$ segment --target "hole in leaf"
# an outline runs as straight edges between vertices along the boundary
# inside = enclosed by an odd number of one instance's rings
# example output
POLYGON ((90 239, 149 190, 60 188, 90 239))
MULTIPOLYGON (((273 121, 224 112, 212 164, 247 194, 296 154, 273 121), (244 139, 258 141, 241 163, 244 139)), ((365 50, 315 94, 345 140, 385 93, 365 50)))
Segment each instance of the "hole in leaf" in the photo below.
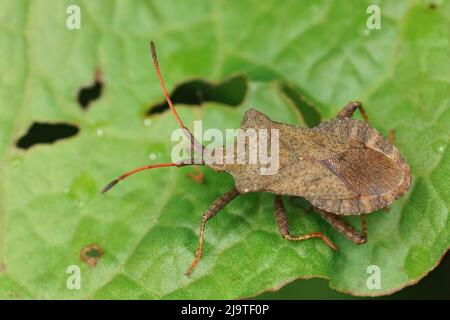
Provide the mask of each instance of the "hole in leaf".
POLYGON ((18 148, 27 149, 31 147, 36 144, 40 144, 45 143, 49 144, 61 139, 65 139, 71 137, 75 135, 79 132, 79 128, 73 125, 62 123, 51 124, 49 123, 41 123, 35 122, 29 129, 27 133, 18 140, 16 144, 18 148))
POLYGON ((103 82, 101 79, 101 74, 99 69, 97 69, 95 73, 94 79, 94 83, 90 86, 82 87, 78 92, 77 100, 80 106, 83 110, 86 110, 92 102, 96 100, 101 96, 103 88, 103 82))
MULTIPOLYGON (((174 104, 182 104, 198 106, 205 102, 218 102, 233 107, 239 106, 244 99, 247 91, 247 80, 242 74, 226 80, 219 84, 215 84, 202 80, 194 80, 182 83, 174 89, 170 96, 174 104)), ((150 115, 163 112, 169 108, 168 103, 165 101, 150 107, 146 114, 150 115)))
POLYGON ((282 92, 291 100, 301 113, 306 125, 311 128, 317 126, 321 121, 321 116, 317 108, 317 103, 313 102, 311 98, 307 97, 306 94, 301 93, 297 88, 294 89, 293 87, 283 82, 280 87, 282 92))
POLYGON ((90 244, 83 247, 80 252, 80 256, 83 261, 91 267, 95 267, 99 259, 103 256, 104 252, 102 248, 99 245, 95 244, 90 244))

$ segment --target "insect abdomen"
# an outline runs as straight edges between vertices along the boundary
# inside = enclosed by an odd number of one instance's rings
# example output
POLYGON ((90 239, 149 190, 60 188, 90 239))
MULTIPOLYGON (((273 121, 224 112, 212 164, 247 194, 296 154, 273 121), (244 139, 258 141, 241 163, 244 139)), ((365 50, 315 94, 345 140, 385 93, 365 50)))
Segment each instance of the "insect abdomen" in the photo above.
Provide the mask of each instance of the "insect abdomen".
POLYGON ((350 146, 353 140, 363 145, 359 148, 353 148, 319 161, 338 177, 351 191, 355 192, 356 196, 349 198, 342 198, 336 197, 332 199, 318 196, 305 197, 315 206, 326 211, 342 215, 368 213, 385 207, 405 193, 408 189, 411 182, 411 176, 408 166, 396 148, 383 137, 373 128, 366 124, 352 119, 337 119, 321 123, 317 129, 326 131, 348 141, 350 146))

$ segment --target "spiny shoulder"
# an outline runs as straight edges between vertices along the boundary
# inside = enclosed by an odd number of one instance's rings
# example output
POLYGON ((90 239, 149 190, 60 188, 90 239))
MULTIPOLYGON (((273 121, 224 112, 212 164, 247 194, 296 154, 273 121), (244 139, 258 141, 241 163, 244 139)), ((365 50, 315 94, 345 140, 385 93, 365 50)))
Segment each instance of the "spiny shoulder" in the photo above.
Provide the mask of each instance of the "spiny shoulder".
POLYGON ((240 128, 242 129, 253 128, 257 129, 258 128, 265 128, 272 123, 274 123, 268 116, 261 112, 253 108, 249 108, 244 114, 242 119, 240 128))

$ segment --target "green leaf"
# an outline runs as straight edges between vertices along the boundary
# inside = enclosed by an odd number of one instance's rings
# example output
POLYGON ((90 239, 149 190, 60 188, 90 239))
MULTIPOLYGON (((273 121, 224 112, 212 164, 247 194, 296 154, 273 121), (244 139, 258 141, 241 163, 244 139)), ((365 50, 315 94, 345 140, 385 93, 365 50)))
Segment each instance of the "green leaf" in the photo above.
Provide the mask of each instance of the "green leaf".
POLYGON ((335 289, 357 295, 385 295, 417 282, 437 265, 449 247, 450 165, 449 133, 450 129, 450 43, 450 3, 442 0, 431 7, 427 1, 380 1, 382 28, 366 31, 368 1, 287 1, 280 5, 274 1, 134 1, 132 5, 121 1, 7 1, 3 1, 0 19, 0 298, 245 298, 278 287, 297 278, 325 277, 335 289), (368 216, 369 243, 355 247, 319 218, 286 200, 292 232, 298 234, 322 230, 341 248, 336 254, 318 240, 291 243, 280 238, 273 216, 273 196, 269 194, 247 194, 237 198, 206 226, 204 257, 190 279, 183 275, 194 257, 201 215, 215 199, 233 185, 232 177, 202 168, 207 180, 201 185, 186 177, 192 168, 162 168, 129 179, 101 198, 98 193, 102 186, 122 172, 144 164, 168 161, 174 143, 169 139, 177 123, 168 112, 151 116, 151 125, 143 119, 150 105, 162 102, 162 95, 149 57, 148 42, 151 38, 157 43, 160 63, 169 91, 182 82, 198 78, 219 83, 241 73, 249 80, 245 99, 238 108, 208 101, 200 108, 177 105, 181 117, 190 128, 195 120, 203 120, 203 128, 238 128, 242 114, 252 106, 278 121, 299 125, 333 117, 348 100, 363 101, 373 126, 386 135, 395 128, 396 144, 411 166, 414 181, 410 191, 390 206, 389 212, 379 211, 368 216), (76 136, 49 144, 38 144, 24 151, 15 145, 34 122, 73 124, 81 130, 76 136), (96 68, 100 68, 104 85, 101 97, 83 111, 75 99, 80 88, 91 85, 96 68), (72 3, 81 7, 81 30, 66 29, 67 8, 72 3), (93 243, 103 249, 95 266, 89 266, 80 258, 80 250, 93 243), (81 270, 81 290, 67 289, 68 267, 76 264, 81 270), (381 289, 369 289, 367 268, 373 264, 381 269, 381 289))

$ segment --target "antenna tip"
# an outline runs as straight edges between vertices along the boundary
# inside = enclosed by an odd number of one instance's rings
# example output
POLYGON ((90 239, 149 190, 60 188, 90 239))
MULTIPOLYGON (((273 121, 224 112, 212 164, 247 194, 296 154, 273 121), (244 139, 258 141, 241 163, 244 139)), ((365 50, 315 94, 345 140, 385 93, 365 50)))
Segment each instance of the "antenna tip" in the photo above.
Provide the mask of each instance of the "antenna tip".
POLYGON ((114 180, 107 185, 101 190, 101 194, 103 194, 110 190, 112 188, 121 180, 118 179, 116 179, 114 180))
POLYGON ((157 58, 156 53, 155 43, 152 41, 150 41, 150 48, 151 54, 153 59, 156 59, 157 58))

